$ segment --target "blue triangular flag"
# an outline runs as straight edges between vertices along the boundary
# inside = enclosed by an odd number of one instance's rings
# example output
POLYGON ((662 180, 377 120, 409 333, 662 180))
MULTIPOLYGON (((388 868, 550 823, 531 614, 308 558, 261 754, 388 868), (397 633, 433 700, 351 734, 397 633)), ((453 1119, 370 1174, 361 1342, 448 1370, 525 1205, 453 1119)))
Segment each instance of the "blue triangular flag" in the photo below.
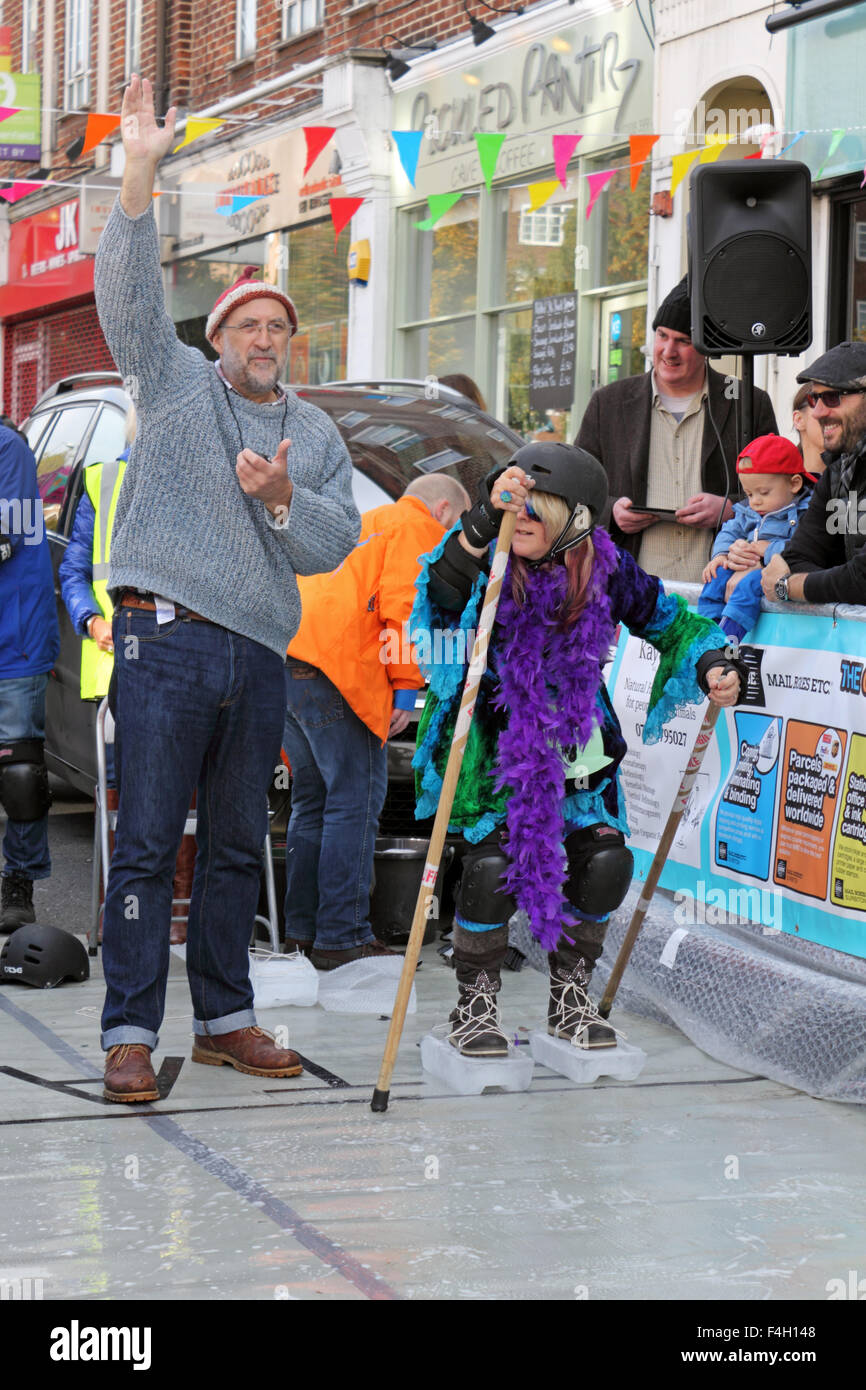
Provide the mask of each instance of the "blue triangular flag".
POLYGON ((230 202, 220 206, 216 210, 218 214, 227 216, 232 215, 254 202, 259 200, 262 195, 252 196, 247 196, 233 195, 230 202))
POLYGON ((401 164, 411 184, 415 187, 415 177, 423 135, 423 131, 401 131, 395 130, 391 132, 395 140, 401 164))

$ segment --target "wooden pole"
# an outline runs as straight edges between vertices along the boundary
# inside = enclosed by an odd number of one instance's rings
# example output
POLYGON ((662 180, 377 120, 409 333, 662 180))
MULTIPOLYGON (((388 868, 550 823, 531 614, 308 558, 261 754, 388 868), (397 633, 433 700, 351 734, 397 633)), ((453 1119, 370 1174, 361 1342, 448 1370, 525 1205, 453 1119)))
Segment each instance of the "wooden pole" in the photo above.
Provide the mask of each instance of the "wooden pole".
POLYGON ((608 1018, 614 998, 655 891, 699 769, 712 736, 720 707, 714 704, 710 704, 696 739, 673 806, 620 950, 598 1009, 601 1018, 608 1018))
POLYGON ((377 1085, 372 1095, 371 1108, 376 1113, 387 1111, 391 1080, 426 924, 428 898, 435 887, 454 798, 475 706, 478 688, 486 667, 489 642, 518 513, 506 510, 502 521, 457 718, 412 923, 377 1085))

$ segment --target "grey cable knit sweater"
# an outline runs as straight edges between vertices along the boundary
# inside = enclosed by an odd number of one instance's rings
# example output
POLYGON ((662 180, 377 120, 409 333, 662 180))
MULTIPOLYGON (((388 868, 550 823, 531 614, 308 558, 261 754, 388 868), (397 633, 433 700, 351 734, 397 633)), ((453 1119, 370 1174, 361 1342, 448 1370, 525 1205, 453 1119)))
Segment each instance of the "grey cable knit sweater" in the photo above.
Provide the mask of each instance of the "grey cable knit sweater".
POLYGON ((164 306, 156 223, 151 209, 131 220, 117 199, 100 240, 95 261, 95 296, 101 327, 120 373, 135 380, 139 425, 117 504, 110 552, 109 589, 130 587, 163 595, 283 655, 301 620, 296 576, 327 572, 339 566, 359 537, 360 519, 351 494, 351 460, 337 428, 323 412, 289 392, 283 435, 284 402, 260 404, 226 388, 215 368, 198 350, 181 344, 164 306), (287 468, 294 486, 287 524, 279 528, 262 501, 243 494, 235 472, 237 455, 244 446, 272 459, 283 436, 292 439, 287 468))

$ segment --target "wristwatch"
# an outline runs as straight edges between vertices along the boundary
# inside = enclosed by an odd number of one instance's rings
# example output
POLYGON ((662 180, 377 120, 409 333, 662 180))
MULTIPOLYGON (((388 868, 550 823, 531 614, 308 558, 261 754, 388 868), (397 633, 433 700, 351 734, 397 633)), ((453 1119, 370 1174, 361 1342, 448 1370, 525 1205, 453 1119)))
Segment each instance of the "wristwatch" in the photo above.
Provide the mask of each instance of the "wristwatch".
POLYGON ((786 575, 777 581, 775 588, 775 595, 777 600, 782 601, 789 601, 788 586, 788 581, 790 576, 786 575))

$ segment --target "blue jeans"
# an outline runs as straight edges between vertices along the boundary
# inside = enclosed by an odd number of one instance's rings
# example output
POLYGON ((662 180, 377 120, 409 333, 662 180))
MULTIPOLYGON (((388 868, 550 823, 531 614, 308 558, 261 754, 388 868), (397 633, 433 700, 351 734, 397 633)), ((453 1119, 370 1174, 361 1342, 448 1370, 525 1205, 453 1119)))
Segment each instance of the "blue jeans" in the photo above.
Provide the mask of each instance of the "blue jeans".
MULTIPOLYGON (((45 739, 45 701, 48 673, 0 680, 0 740, 45 739)), ((48 843, 48 814, 38 820, 30 822, 8 821, 3 841, 3 856, 5 860, 5 874, 15 872, 33 880, 47 878, 51 871, 48 843)))
POLYGON ((334 685, 319 669, 288 657, 285 676, 287 710, 283 741, 292 769, 292 806, 286 842, 286 936, 305 942, 314 941, 319 949, 346 949, 375 940, 369 921, 369 900, 377 826, 387 790, 387 755, 379 740, 348 705, 334 685))
POLYGON ((704 585, 697 604, 699 614, 718 620, 722 617, 732 619, 741 625, 745 632, 750 631, 757 621, 760 614, 762 595, 761 578, 763 569, 757 568, 747 571, 735 588, 730 599, 725 600, 725 588, 735 571, 720 568, 714 577, 704 585))
POLYGON ((119 1043, 142 1043, 155 1048, 164 1011, 174 867, 193 790, 197 788, 197 853, 187 932, 186 956, 196 1035, 224 1033, 255 1024, 248 952, 257 903, 267 822, 267 792, 278 761, 284 710, 283 661, 260 644, 215 625, 179 616, 158 628, 155 613, 120 607, 113 620, 117 681, 115 756, 119 801, 116 840, 109 875, 104 918, 103 963, 107 989, 102 1019, 104 1049, 119 1043))

